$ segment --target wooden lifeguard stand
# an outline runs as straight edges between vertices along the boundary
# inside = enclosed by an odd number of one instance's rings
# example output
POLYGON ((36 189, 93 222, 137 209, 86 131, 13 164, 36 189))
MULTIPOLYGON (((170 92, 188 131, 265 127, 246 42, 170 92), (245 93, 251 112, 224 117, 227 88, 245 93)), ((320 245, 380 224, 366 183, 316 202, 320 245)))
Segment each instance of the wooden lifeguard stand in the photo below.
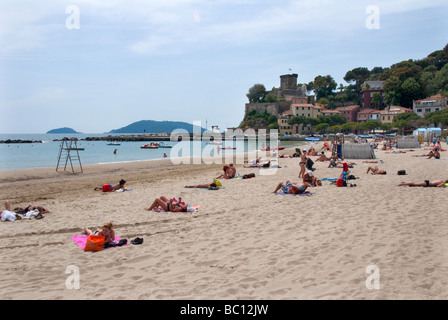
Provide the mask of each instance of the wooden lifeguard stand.
POLYGON ((61 160, 65 159, 64 171, 66 171, 68 163, 69 161, 73 174, 75 171, 73 165, 73 161, 78 161, 80 168, 82 174, 83 171, 79 154, 79 150, 84 150, 84 148, 79 148, 77 145, 77 138, 64 138, 61 142, 56 170, 57 172, 61 163, 61 167, 62 165, 61 160))
POLYGON ((344 143, 344 135, 342 134, 340 135, 336 135, 332 137, 332 158, 336 156, 337 158, 342 159, 342 146, 344 143))

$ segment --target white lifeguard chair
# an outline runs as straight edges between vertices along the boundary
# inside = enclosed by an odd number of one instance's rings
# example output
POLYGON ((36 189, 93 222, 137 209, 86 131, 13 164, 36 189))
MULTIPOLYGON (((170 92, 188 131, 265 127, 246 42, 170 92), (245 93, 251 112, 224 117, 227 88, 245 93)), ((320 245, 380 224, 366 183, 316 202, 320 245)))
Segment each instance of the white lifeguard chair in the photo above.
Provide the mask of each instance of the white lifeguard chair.
POLYGON ((66 171, 68 163, 69 161, 73 173, 75 173, 74 167, 72 162, 77 161, 79 164, 81 174, 83 171, 81 161, 79 154, 79 150, 84 150, 84 148, 79 148, 77 145, 77 138, 64 138, 61 142, 60 146, 56 171, 58 171, 60 165, 62 166, 61 160, 65 159, 64 171, 66 171))

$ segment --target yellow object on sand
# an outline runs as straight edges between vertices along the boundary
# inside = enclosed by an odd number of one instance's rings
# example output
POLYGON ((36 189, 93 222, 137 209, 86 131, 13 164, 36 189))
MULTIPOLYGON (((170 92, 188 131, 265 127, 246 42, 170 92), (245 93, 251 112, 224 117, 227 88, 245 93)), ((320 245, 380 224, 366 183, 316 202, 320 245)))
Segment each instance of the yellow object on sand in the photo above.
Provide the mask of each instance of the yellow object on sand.
POLYGON ((221 182, 215 179, 213 182, 218 186, 222 186, 221 182))

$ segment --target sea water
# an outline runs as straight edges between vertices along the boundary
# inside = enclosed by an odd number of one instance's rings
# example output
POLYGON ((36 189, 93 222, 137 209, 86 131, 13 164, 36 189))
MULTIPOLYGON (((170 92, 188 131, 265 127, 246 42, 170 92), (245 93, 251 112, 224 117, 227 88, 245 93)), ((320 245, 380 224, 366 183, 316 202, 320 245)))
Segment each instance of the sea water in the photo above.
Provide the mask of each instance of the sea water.
MULTIPOLYGON (((84 141, 85 137, 97 137, 110 136, 110 134, 75 134, 71 135, 63 134, 0 134, 0 140, 25 140, 44 141, 40 143, 0 143, 0 171, 23 169, 57 167, 61 141, 56 141, 65 137, 78 139, 77 148, 85 148, 78 153, 82 165, 89 164, 115 163, 162 159, 166 158, 196 157, 205 156, 224 155, 228 153, 238 153, 251 151, 255 148, 261 148, 261 145, 249 143, 241 140, 233 141, 223 141, 221 147, 235 147, 235 150, 218 150, 218 145, 211 145, 204 141, 166 141, 174 148, 142 149, 141 145, 150 144, 152 141, 140 141, 136 142, 120 141, 120 145, 108 145, 111 141, 84 141)), ((304 144, 296 141, 294 142, 284 142, 280 145, 293 146, 304 144)), ((60 167, 65 165, 65 158, 61 158, 60 167)), ((74 166, 79 166, 78 161, 73 161, 74 166)), ((71 151, 71 156, 76 155, 76 151, 71 151)))

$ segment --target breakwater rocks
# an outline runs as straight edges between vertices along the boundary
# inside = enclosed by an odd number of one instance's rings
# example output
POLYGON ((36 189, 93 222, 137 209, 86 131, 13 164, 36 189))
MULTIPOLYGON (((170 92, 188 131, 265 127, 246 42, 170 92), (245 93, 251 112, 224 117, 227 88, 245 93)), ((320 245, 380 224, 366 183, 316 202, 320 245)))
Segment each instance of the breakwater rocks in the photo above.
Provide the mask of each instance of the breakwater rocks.
POLYGON ((168 134, 164 135, 150 134, 143 134, 139 135, 124 135, 116 136, 112 135, 101 137, 87 137, 81 140, 88 141, 170 141, 170 135, 168 134))
POLYGON ((22 140, 20 139, 16 140, 9 139, 5 140, 0 140, 0 143, 5 144, 10 144, 27 143, 41 143, 44 141, 38 140, 22 140))

